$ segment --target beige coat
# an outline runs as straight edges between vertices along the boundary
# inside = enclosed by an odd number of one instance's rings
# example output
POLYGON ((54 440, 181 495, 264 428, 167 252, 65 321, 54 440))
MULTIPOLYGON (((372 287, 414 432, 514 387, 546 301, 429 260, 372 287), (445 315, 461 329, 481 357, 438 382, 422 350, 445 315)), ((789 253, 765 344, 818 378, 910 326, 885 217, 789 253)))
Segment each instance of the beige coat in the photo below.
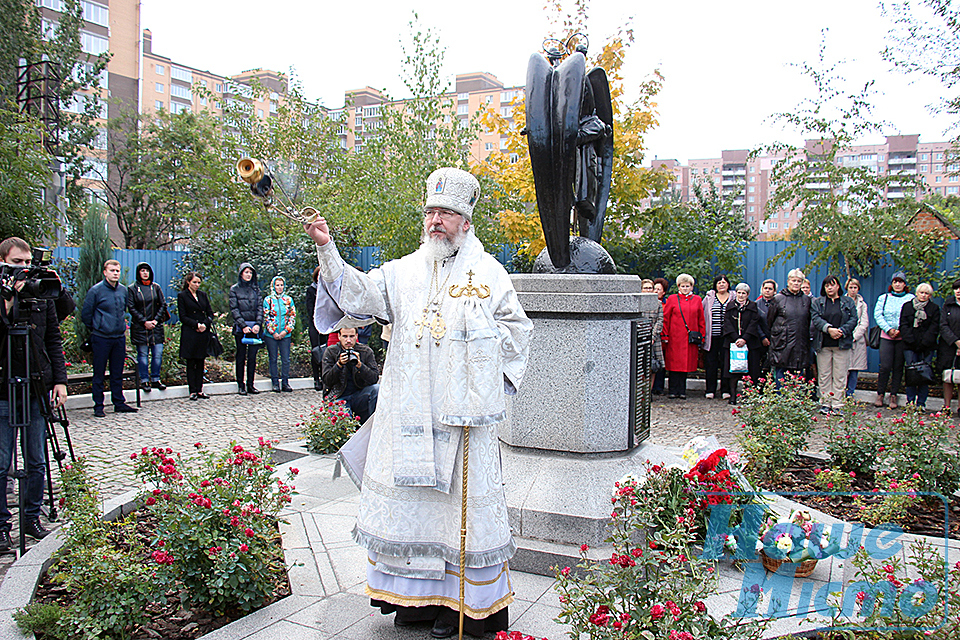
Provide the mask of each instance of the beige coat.
POLYGON ((869 314, 867 306, 861 295, 857 294, 856 305, 858 321, 853 333, 854 340, 851 352, 849 370, 865 371, 868 367, 866 337, 869 326, 869 314))

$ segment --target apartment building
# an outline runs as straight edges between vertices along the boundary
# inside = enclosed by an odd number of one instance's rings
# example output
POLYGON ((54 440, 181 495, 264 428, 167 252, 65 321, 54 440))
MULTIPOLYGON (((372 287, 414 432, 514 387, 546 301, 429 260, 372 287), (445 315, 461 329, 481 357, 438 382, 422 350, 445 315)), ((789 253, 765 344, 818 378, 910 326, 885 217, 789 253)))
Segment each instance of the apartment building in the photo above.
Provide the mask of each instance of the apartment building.
MULTIPOLYGON (((687 202, 693 197, 693 185, 698 182, 709 181, 715 185, 719 193, 734 198, 734 204, 742 206, 747 223, 754 229, 759 239, 772 239, 784 237, 796 226, 803 212, 785 209, 766 211, 767 202, 772 196, 771 174, 776 163, 783 159, 784 155, 763 155, 751 158, 748 150, 723 150, 719 158, 691 159, 686 166, 673 159, 652 161, 652 166, 661 168, 673 174, 673 179, 666 194, 687 202)), ((921 143, 918 135, 887 136, 883 144, 853 146, 838 153, 838 159, 844 166, 863 167, 879 173, 900 173, 919 176, 928 193, 939 193, 943 195, 960 195, 960 166, 945 163, 951 142, 921 143)), ((906 192, 898 185, 892 185, 886 196, 893 199, 906 197, 906 192)), ((817 148, 818 142, 810 140, 805 142, 805 153, 816 155, 823 150, 817 148)))

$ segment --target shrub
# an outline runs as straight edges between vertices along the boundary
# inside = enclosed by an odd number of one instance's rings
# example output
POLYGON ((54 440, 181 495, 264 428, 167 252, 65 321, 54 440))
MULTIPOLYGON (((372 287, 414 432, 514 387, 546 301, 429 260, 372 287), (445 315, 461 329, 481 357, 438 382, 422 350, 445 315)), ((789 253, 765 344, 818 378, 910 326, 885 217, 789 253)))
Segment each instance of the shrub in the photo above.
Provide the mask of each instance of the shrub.
POLYGON ((830 455, 832 464, 847 472, 853 472, 862 477, 870 477, 874 474, 879 452, 885 449, 886 437, 882 422, 882 415, 878 412, 875 417, 871 414, 861 411, 856 403, 848 399, 845 403, 841 414, 827 419, 826 451, 830 455))
POLYGON ((350 437, 359 427, 359 421, 351 412, 344 401, 324 399, 319 406, 312 406, 309 414, 304 421, 297 426, 302 427, 307 439, 307 446, 310 451, 323 454, 336 452, 350 437))
POLYGON ((762 388, 748 384, 741 397, 741 407, 733 412, 743 415, 742 432, 736 437, 747 459, 744 471, 751 480, 763 483, 772 483, 778 480, 783 472, 805 445, 809 434, 813 428, 816 405, 812 398, 813 384, 801 377, 788 374, 783 381, 779 390, 772 384, 767 384, 762 388))
POLYGON ((854 505, 859 511, 859 518, 865 523, 875 526, 900 521, 907 517, 909 509, 920 502, 920 497, 916 494, 919 475, 915 474, 909 480, 901 482, 890 478, 884 474, 877 480, 878 487, 873 490, 880 495, 874 497, 869 494, 857 496, 854 501, 854 505), (883 487, 884 494, 880 494, 880 487, 883 487))
MULTIPOLYGON (((715 591, 715 568, 691 547, 696 540, 696 519, 680 517, 668 522, 656 515, 673 499, 672 489, 658 480, 639 484, 631 478, 626 478, 615 487, 609 542, 614 546, 609 561, 595 562, 586 558, 587 545, 582 546, 578 573, 566 567, 558 571, 556 588, 560 594, 561 610, 557 620, 572 626, 571 637, 608 638, 702 638, 707 637, 758 638, 764 627, 753 622, 734 625, 730 617, 717 621, 709 614, 704 600, 715 591)), ((676 480, 676 470, 670 469, 660 476, 676 480)))
POLYGON ((838 468, 832 469, 824 469, 814 468, 814 486, 821 491, 849 492, 852 488, 852 481, 856 476, 854 472, 849 472, 838 468))
POLYGON ((928 415, 911 407, 899 417, 893 419, 893 428, 887 432, 888 444, 879 454, 878 467, 893 479, 901 482, 910 479, 916 480, 916 487, 919 491, 934 492, 949 496, 960 487, 960 456, 949 441, 950 432, 955 428, 950 422, 948 415, 939 413, 928 415))
POLYGON ((56 638, 78 638, 86 640, 129 637, 129 628, 146 621, 145 608, 162 597, 169 583, 144 560, 148 552, 139 541, 133 521, 104 522, 101 518, 99 498, 88 477, 83 458, 66 468, 61 476, 63 491, 63 513, 70 521, 64 545, 57 554, 55 564, 49 571, 52 580, 60 585, 71 595, 71 605, 60 610, 36 605, 21 612, 17 620, 21 628, 31 631, 43 631, 56 638))
POLYGON ((282 553, 277 543, 277 514, 291 499, 293 487, 287 484, 297 472, 293 468, 285 481, 272 478, 273 468, 268 461, 271 442, 261 439, 255 453, 235 444, 217 454, 207 451, 201 443, 196 443, 197 455, 186 460, 168 448, 145 448, 138 454, 132 454, 139 479, 154 488, 143 494, 144 506, 159 518, 152 556, 156 568, 168 570, 181 581, 194 601, 214 611, 240 610, 249 611, 263 605, 275 590, 275 578, 283 569, 282 553))

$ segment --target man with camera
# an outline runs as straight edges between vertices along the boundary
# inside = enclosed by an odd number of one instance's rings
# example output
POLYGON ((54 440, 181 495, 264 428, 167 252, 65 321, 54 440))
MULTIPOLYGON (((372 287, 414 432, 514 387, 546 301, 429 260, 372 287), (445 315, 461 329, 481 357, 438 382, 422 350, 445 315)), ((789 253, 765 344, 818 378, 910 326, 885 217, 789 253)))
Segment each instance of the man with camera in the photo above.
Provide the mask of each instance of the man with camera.
POLYGON ((3 302, 0 306, 0 421, 0 552, 9 551, 12 545, 10 536, 11 516, 7 503, 6 482, 14 450, 18 442, 18 429, 11 427, 11 402, 9 384, 8 355, 12 356, 15 377, 24 375, 28 363, 31 376, 29 422, 20 435, 26 456, 25 503, 23 523, 26 535, 38 540, 49 534, 39 520, 43 497, 46 462, 44 447, 46 424, 40 404, 49 402, 49 398, 38 398, 41 389, 52 391, 54 407, 58 407, 65 402, 67 377, 56 305, 59 288, 54 292, 56 275, 48 270, 31 274, 33 259, 30 245, 20 238, 11 237, 0 242, 3 302), (9 339, 11 327, 19 324, 28 326, 31 351, 26 359, 23 350, 27 341, 18 344, 16 337, 9 339), (35 294, 39 299, 26 298, 35 294), (43 297, 47 292, 52 297, 43 297))
POLYGON ((324 397, 345 401, 361 423, 366 422, 376 409, 379 387, 379 372, 374 353, 370 347, 358 342, 358 332, 356 328, 342 328, 339 332, 339 342, 328 347, 324 352, 322 363, 322 378, 326 389, 324 397))
POLYGON ((91 331, 90 342, 92 350, 93 370, 92 393, 95 417, 104 417, 104 377, 109 363, 111 395, 115 413, 130 413, 138 411, 126 403, 122 387, 124 362, 126 355, 126 322, 127 288, 119 283, 122 265, 116 260, 105 261, 103 271, 104 279, 90 288, 86 295, 81 313, 82 323, 91 331))

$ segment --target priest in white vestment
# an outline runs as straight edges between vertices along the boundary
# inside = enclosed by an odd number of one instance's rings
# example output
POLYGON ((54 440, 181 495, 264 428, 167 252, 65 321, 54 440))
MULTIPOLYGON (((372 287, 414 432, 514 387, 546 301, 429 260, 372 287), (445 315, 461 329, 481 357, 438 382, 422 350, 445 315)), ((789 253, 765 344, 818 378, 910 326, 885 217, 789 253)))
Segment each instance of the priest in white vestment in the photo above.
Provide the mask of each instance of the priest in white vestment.
POLYGON ((427 181, 422 244, 417 251, 365 274, 344 265, 323 218, 304 227, 317 244, 321 275, 314 320, 320 333, 377 322, 392 323, 392 335, 384 365, 377 410, 352 446, 363 449, 363 437, 369 437, 365 460, 345 466, 362 491, 354 539, 368 551, 367 592, 383 613, 395 612, 398 626, 433 622, 432 636, 442 638, 456 634, 458 621, 463 430, 469 424, 465 605, 465 630, 473 635, 507 629, 507 607, 513 598, 507 562, 515 552, 502 482, 497 424, 506 419, 505 396, 516 392, 525 371, 532 325, 521 307, 508 274, 477 240, 470 220, 480 193, 478 181, 468 172, 445 167, 432 173, 427 181))

